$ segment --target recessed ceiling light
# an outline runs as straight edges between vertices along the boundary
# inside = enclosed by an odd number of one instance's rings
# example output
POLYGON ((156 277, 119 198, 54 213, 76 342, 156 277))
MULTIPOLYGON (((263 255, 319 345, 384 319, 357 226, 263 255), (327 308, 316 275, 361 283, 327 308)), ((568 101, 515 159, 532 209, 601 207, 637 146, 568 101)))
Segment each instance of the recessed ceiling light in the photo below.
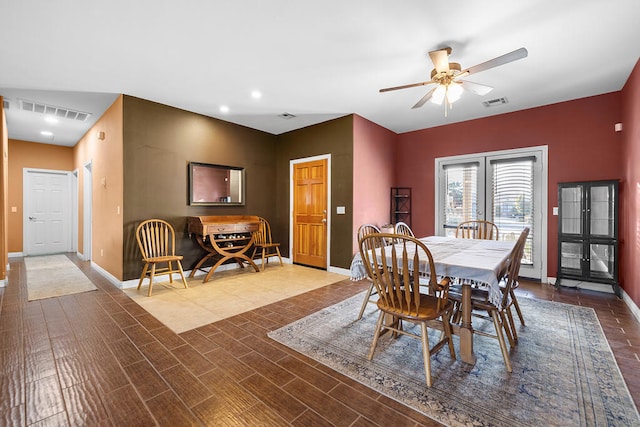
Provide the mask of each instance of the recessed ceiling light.
POLYGON ((220 112, 224 113, 228 113, 229 111, 229 107, 225 105, 221 105, 223 106, 220 106, 219 111, 220 109, 220 112))
POLYGON ((52 116, 46 116, 45 119, 46 122, 55 124, 56 123, 60 122, 59 121, 58 119, 52 116))
POLYGON ((41 135, 46 136, 53 136, 53 133, 50 131, 40 131, 41 135))
POLYGON ((261 92, 255 90, 251 92, 251 97, 255 99, 260 99, 262 96, 261 92))

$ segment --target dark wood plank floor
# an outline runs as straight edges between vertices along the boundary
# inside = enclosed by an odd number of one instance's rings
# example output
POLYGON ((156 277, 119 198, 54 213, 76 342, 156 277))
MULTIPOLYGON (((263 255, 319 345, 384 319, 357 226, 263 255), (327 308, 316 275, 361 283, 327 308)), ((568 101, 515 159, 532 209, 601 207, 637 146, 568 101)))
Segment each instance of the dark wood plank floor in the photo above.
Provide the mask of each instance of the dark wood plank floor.
MULTIPOLYGON (((0 426, 54 426, 77 425, 118 426, 258 425, 263 426, 359 426, 388 425, 399 426, 438 425, 430 419, 270 340, 266 333, 364 290, 368 285, 364 282, 354 283, 347 280, 178 335, 172 332, 84 263, 71 257, 96 284, 98 291, 31 302, 27 302, 24 264, 21 259, 12 259, 7 288, 1 288, 0 331, 0 426)), ((521 296, 594 307, 635 402, 640 400, 640 327, 624 303, 612 295, 523 282, 518 291, 521 296)))

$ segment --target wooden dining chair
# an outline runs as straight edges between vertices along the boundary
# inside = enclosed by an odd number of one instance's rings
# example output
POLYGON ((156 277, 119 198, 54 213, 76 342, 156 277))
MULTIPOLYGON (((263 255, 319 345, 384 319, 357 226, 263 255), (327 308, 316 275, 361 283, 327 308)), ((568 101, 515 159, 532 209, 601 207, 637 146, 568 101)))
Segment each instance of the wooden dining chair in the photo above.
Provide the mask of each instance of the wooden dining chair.
MULTIPOLYGON (((486 289, 476 288, 472 289, 471 299, 472 305, 472 317, 479 318, 492 321, 495 330, 495 334, 483 330, 478 328, 474 328, 474 334, 493 338, 498 340, 507 371, 512 373, 512 368, 505 334, 512 349, 517 342, 517 335, 511 309, 512 302, 511 295, 511 290, 518 276, 524 245, 529 232, 529 228, 525 228, 518 239, 507 260, 508 271, 504 287, 501 288, 502 296, 498 305, 493 304, 489 299, 489 293, 486 289)), ((454 303, 453 323, 457 323, 461 319, 462 297, 461 286, 457 285, 451 290, 449 297, 454 303)))
POLYGON ((392 331, 392 336, 406 335, 421 341, 426 382, 427 388, 432 386, 431 357, 447 345, 452 359, 456 358, 453 344, 450 317, 452 305, 448 298, 449 278, 437 279, 434 262, 431 253, 424 243, 410 236, 403 236, 395 234, 374 233, 363 237, 360 241, 360 249, 366 269, 378 293, 377 305, 380 311, 368 357, 370 361, 373 357, 378 340, 384 330, 392 331), (420 292, 420 263, 428 262, 430 273, 428 294, 420 292), (428 337, 428 325, 443 331, 438 342, 430 348, 428 337), (403 320, 420 326, 420 333, 407 330, 402 325, 403 320), (397 243, 386 248, 384 244, 385 239, 395 239, 397 243), (385 322, 389 317, 394 320, 385 322))
POLYGON ((149 277, 149 285, 148 296, 152 296, 152 290, 154 277, 161 275, 169 275, 169 282, 173 284, 173 274, 178 272, 183 282, 184 288, 188 288, 181 263, 183 256, 175 254, 175 233, 173 227, 166 221, 159 219, 149 219, 139 224, 136 230, 136 238, 142 257, 144 264, 143 270, 137 288, 139 291, 145 277, 149 277), (157 268, 157 263, 162 265, 166 263, 166 267, 157 268))
POLYGON ((394 225, 395 234, 405 235, 406 236, 415 237, 414 234, 409 226, 404 222, 399 222, 394 225))
MULTIPOLYGON (((519 285, 518 277, 522 259, 528 236, 530 230, 527 226, 521 233, 517 245, 520 245, 519 249, 520 253, 510 258, 510 262, 505 273, 500 279, 500 286, 503 293, 509 292, 510 297, 509 301, 509 305, 514 307, 517 315, 520 321, 521 325, 525 325, 524 317, 518 302, 515 290, 519 285), (514 279, 509 286, 509 275, 514 275, 514 279), (510 263, 515 261, 517 265, 512 270, 510 263)), ((511 311, 510 310, 506 313, 510 316, 510 323, 514 340, 517 344, 517 332, 511 311)))
POLYGON ((257 256, 261 258, 261 269, 264 270, 265 266, 270 257, 278 256, 280 264, 283 267, 283 262, 279 248, 281 244, 272 241, 271 231, 269 223, 266 219, 259 217, 259 229, 253 233, 254 247, 251 259, 255 259, 257 256))
MULTIPOLYGON (((367 304, 372 303, 376 303, 377 299, 372 299, 372 295, 376 295, 375 287, 372 281, 366 293, 360 309, 359 314, 356 320, 360 320, 362 317, 366 308, 367 304)), ((357 237, 359 244, 363 237, 373 233, 379 233, 382 231, 376 225, 372 224, 364 224, 359 227, 357 233, 357 237)), ((371 277, 367 276, 367 280, 371 281, 371 277)), ((371 241, 372 244, 375 241, 371 241)))
POLYGON ((471 220, 462 222, 457 227, 455 237, 459 238, 493 240, 499 240, 499 231, 497 226, 493 222, 485 220, 471 220))

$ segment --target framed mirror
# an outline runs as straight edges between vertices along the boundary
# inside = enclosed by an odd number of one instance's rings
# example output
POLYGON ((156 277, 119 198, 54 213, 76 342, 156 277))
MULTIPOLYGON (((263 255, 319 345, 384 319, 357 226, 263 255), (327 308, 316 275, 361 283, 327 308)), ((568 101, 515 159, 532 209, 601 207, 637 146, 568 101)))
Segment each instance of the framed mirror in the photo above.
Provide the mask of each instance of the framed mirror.
POLYGON ((195 162, 189 162, 188 170, 189 176, 189 205, 202 206, 218 206, 241 205, 245 205, 244 176, 244 168, 195 162))

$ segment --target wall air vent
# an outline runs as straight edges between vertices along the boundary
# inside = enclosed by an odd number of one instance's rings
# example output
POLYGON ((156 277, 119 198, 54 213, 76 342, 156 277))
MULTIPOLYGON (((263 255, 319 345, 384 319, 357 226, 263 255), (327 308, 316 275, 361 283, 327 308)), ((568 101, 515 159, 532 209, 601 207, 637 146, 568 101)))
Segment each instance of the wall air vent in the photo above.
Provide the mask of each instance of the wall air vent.
POLYGON ((508 100, 504 97, 500 98, 499 98, 482 102, 483 105, 488 108, 506 104, 508 103, 508 100))
POLYGON ((49 105, 32 101, 20 99, 19 102, 19 108, 24 111, 28 111, 50 115, 60 118, 64 118, 72 120, 84 121, 91 116, 91 113, 75 111, 75 110, 59 107, 49 105))
POLYGON ((278 117, 285 119, 291 119, 296 117, 296 116, 290 113, 285 112, 285 113, 278 115, 278 117))

